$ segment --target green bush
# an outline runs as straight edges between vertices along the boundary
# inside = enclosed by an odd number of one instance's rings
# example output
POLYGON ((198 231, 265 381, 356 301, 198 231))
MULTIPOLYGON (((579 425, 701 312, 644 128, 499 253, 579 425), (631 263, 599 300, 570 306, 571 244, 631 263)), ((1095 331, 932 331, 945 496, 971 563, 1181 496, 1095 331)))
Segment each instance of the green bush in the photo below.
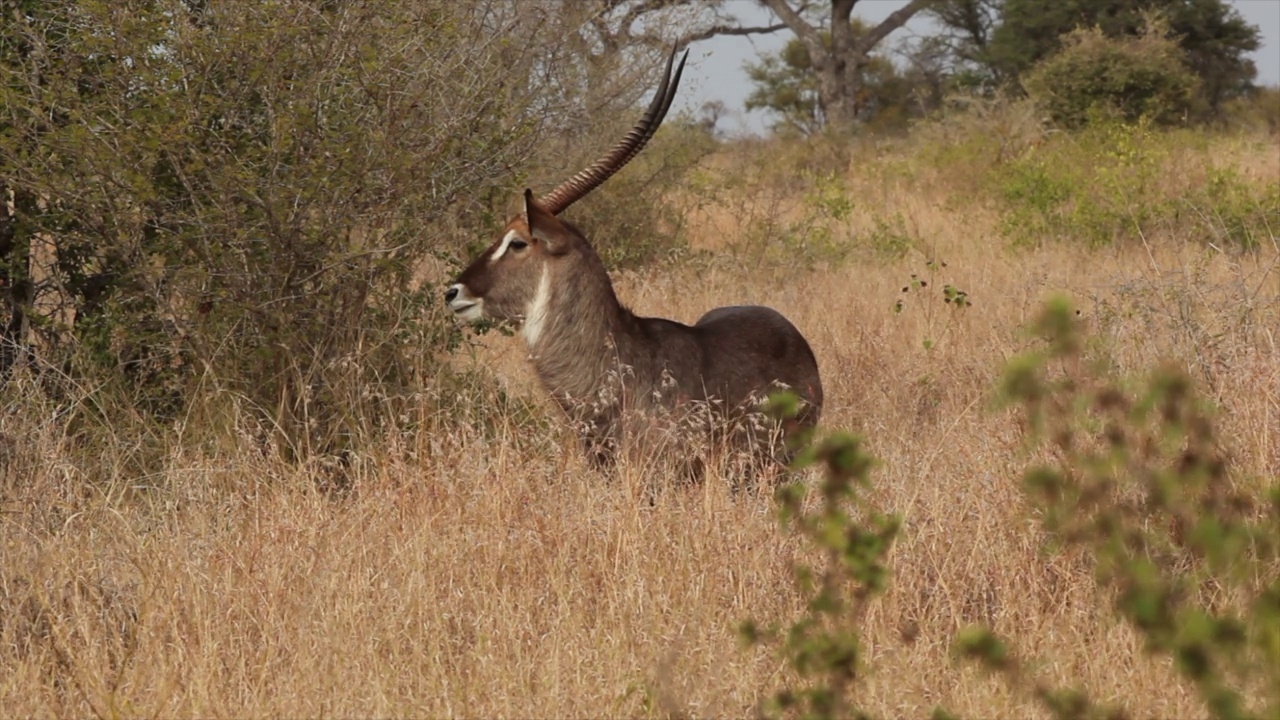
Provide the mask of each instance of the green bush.
POLYGON ((1226 124, 1248 131, 1269 133, 1273 135, 1280 135, 1280 86, 1254 88, 1248 95, 1232 100, 1225 105, 1226 124))
POLYGON ((1187 199, 1187 208, 1194 217, 1198 218, 1206 238, 1222 247, 1238 247, 1254 250, 1275 242, 1276 233, 1280 231, 1280 184, 1272 183, 1260 187, 1231 168, 1213 169, 1209 174, 1208 181, 1194 196, 1187 199))
POLYGON ((1183 52, 1175 41, 1166 37, 1166 26, 1153 22, 1137 37, 1108 38, 1099 28, 1077 29, 1064 38, 1061 50, 1037 64, 1023 81, 1026 91, 1059 125, 1068 128, 1084 127, 1099 118, 1119 119, 1130 123, 1145 117, 1158 124, 1179 123, 1191 109, 1198 78, 1185 65, 1183 52))
MULTIPOLYGON (((782 170, 782 163, 795 160, 781 157, 794 145, 789 142, 781 147, 770 148, 753 160, 760 175, 744 182, 736 178, 728 179, 722 195, 727 204, 749 220, 742 223, 745 232, 726 241, 735 256, 747 264, 759 268, 767 266, 813 269, 818 266, 841 263, 857 250, 866 250, 883 257, 899 257, 914 242, 900 217, 876 219, 876 227, 860 235, 851 227, 856 207, 846 171, 808 169, 806 160, 782 170)), ((812 149, 800 147, 798 155, 812 149)))
POLYGON ((1226 248, 1256 249, 1270 238, 1280 223, 1280 184, 1255 182, 1230 169, 1216 169, 1204 136, 1188 130, 1157 130, 1146 120, 1131 124, 1115 122, 1097 123, 1073 133, 1059 133, 1002 164, 992 167, 987 176, 988 186, 1000 199, 1002 235, 1016 245, 1034 245, 1051 241, 1078 242, 1097 247, 1163 235, 1226 248), (1173 157, 1185 159, 1199 154, 1206 172, 1192 176, 1171 175, 1168 169, 1173 157))
POLYGON ((1096 124, 1073 135, 1055 137, 1053 141, 1010 161, 996 181, 1007 211, 1001 221, 1005 235, 1016 243, 1034 243, 1053 239, 1082 241, 1091 246, 1103 246, 1147 232, 1161 212, 1159 185, 1161 165, 1167 154, 1164 137, 1154 131, 1147 122, 1130 125, 1116 123, 1096 124))
POLYGON ((0 193, 13 202, 14 220, 0 229, 0 273, 16 288, 9 311, 24 329, 5 340, 32 348, 35 368, 54 386, 120 388, 133 408, 166 421, 181 417, 189 399, 221 395, 256 413, 298 453, 348 445, 383 422, 388 397, 408 397, 415 385, 434 375, 433 353, 459 338, 433 287, 419 287, 419 266, 433 254, 444 255, 492 224, 474 200, 508 184, 509 167, 526 159, 546 117, 533 111, 524 93, 539 93, 539 75, 516 81, 512 68, 532 67, 533 43, 473 43, 487 19, 464 5, 443 0, 407 4, 385 0, 356 3, 266 2, 174 3, 163 0, 24 2, 0 24, 0 193))

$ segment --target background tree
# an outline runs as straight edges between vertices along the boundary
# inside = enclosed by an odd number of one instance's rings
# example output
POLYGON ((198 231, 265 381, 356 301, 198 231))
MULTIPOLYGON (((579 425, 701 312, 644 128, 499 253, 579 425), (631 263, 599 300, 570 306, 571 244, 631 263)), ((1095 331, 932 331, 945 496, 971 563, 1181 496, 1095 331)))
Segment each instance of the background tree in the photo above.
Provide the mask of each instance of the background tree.
MULTIPOLYGON (((746 70, 755 88, 745 101, 746 110, 765 109, 778 117, 775 128, 809 134, 820 132, 828 124, 821 100, 820 82, 807 47, 799 38, 791 38, 778 54, 763 57, 758 63, 748 63, 746 70)), ((909 117, 918 116, 930 100, 917 98, 916 90, 932 93, 922 71, 911 77, 900 71, 889 58, 872 54, 858 69, 854 121, 864 125, 869 123, 880 129, 901 128, 909 117)), ((862 37, 871 29, 856 17, 851 23, 854 37, 862 37)), ((822 31, 823 45, 831 46, 831 34, 822 31)))
POLYGON ((1257 69, 1246 55, 1259 47, 1260 37, 1258 28, 1249 24, 1223 0, 1064 0, 1047 4, 1037 0, 1003 0, 999 24, 990 36, 990 42, 979 54, 996 76, 1017 81, 1038 62, 1062 47, 1062 36, 1079 27, 1097 27, 1108 37, 1137 36, 1142 33, 1148 12, 1157 11, 1167 20, 1170 31, 1186 54, 1186 63, 1200 79, 1197 101, 1202 111, 1213 114, 1218 112, 1223 102, 1250 90, 1257 69))
MULTIPOLYGON (((555 89, 548 97, 537 100, 544 107, 555 101, 556 124, 550 128, 525 181, 536 189, 557 182, 595 159, 602 146, 591 139, 609 142, 626 132, 636 115, 618 110, 631 108, 652 91, 669 52, 717 35, 742 36, 786 30, 784 23, 744 25, 718 0, 505 0, 504 10, 520 17, 519 24, 537 27, 537 46, 542 49, 534 71, 544 75, 541 85, 555 89)), ((598 190, 591 203, 574 206, 574 220, 596 228, 593 239, 609 267, 634 266, 680 253, 679 218, 669 213, 662 185, 677 178, 716 142, 714 133, 684 124, 674 112, 654 145, 623 173, 598 190), (664 151, 665 138, 674 138, 664 151)))
POLYGON ((794 3, 790 0, 758 0, 792 31, 808 56, 808 62, 814 76, 817 113, 824 125, 839 128, 851 128, 859 118, 859 102, 864 99, 860 82, 867 76, 866 69, 873 61, 872 51, 890 34, 904 25, 912 16, 931 5, 936 0, 912 0, 873 27, 867 27, 862 34, 858 34, 852 21, 852 13, 859 0, 830 0, 816 20, 807 19, 808 3, 794 3))
MULTIPOLYGON (((652 69, 663 62, 673 47, 684 48, 697 41, 720 35, 749 35, 775 32, 787 28, 783 23, 754 26, 743 25, 725 9, 723 0, 537 0, 533 2, 511 2, 506 8, 520 16, 522 22, 539 26, 547 54, 547 70, 560 75, 560 80, 577 87, 570 96, 579 100, 589 99, 595 107, 579 106, 571 120, 586 124, 599 115, 600 106, 636 101, 651 89, 652 69)), ((579 135, 586 127, 576 127, 570 135, 579 135)))
POLYGON ((1004 0, 939 0, 926 10, 935 21, 941 32, 927 39, 943 51, 942 59, 954 83, 967 86, 992 85, 1001 81, 998 71, 987 62, 987 51, 993 35, 1000 22, 1003 10, 1004 0))

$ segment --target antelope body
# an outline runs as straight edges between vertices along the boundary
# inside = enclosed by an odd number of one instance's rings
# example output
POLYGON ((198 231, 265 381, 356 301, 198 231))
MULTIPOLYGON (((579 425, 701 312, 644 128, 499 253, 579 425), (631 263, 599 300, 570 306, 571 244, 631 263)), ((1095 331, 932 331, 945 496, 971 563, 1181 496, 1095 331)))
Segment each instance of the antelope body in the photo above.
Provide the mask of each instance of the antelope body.
MULTIPOLYGON (((648 443, 655 418, 686 408, 703 407, 716 419, 737 420, 747 416, 776 387, 790 388, 801 397, 803 410, 786 430, 812 427, 819 418, 823 397, 816 359, 802 334, 776 310, 759 306, 720 307, 709 312, 691 326, 667 319, 637 316, 619 302, 606 269, 584 234, 556 215, 606 180, 640 150, 656 130, 672 100, 685 60, 671 78, 673 54, 653 102, 638 124, 611 151, 540 200, 526 189, 523 212, 509 220, 500 238, 470 264, 446 292, 446 302, 458 318, 470 322, 487 319, 523 322, 522 333, 541 383, 580 430, 590 459, 598 465, 610 465, 623 442, 648 443)), ((738 441, 763 445, 756 431, 738 432, 738 441)))

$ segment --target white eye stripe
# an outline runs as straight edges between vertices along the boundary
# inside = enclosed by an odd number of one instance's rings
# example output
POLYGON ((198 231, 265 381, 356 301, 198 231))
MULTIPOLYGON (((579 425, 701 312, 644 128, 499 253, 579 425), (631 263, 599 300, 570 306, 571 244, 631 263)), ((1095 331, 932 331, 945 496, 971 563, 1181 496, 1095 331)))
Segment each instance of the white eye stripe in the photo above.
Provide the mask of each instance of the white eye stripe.
POLYGON ((523 239, 516 230, 510 230, 503 238, 498 248, 489 260, 490 264, 497 262, 507 251, 514 242, 523 242, 523 239))

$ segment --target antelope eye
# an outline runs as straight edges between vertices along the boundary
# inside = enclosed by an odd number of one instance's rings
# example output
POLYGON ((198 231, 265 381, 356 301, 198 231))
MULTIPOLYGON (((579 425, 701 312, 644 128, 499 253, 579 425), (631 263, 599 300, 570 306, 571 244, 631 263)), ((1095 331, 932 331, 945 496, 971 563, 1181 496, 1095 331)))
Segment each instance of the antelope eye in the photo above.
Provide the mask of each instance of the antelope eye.
POLYGON ((527 242, 521 239, 513 239, 509 244, 509 249, 517 251, 523 250, 529 246, 527 242))

